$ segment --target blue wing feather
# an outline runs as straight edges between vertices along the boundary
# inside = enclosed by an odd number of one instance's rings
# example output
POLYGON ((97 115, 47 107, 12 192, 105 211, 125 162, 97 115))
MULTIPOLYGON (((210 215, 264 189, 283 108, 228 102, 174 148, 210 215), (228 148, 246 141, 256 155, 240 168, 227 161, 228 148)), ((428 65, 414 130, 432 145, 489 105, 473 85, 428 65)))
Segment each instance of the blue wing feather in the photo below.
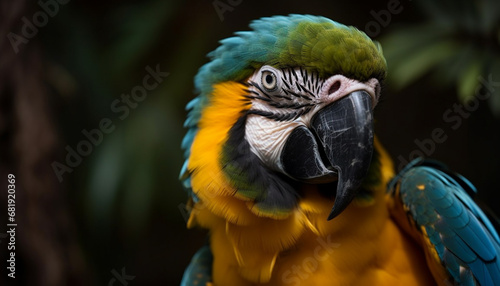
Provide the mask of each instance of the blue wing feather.
POLYGON ((193 257, 189 265, 186 269, 183 276, 180 286, 204 286, 211 281, 212 264, 213 260, 213 256, 210 249, 208 245, 207 245, 198 250, 197 252, 193 257))
POLYGON ((462 176, 452 173, 443 165, 433 162, 429 163, 420 159, 413 162, 393 179, 389 186, 390 193, 408 210, 408 215, 430 242, 436 251, 442 264, 453 279, 462 285, 476 285, 476 281, 481 285, 500 285, 500 239, 495 229, 487 217, 470 196, 476 192, 474 186, 462 176))

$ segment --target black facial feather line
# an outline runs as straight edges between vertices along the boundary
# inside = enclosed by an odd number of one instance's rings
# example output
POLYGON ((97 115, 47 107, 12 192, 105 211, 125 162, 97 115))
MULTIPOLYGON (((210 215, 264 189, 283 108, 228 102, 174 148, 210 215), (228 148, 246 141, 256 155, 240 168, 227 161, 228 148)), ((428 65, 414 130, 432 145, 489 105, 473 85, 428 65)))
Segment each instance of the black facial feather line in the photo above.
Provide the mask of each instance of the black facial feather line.
POLYGON ((268 91, 256 81, 251 80, 247 83, 250 88, 246 97, 251 100, 255 100, 260 102, 269 108, 264 109, 260 108, 255 108, 248 111, 248 114, 253 114, 279 121, 287 121, 294 120, 312 110, 312 107, 316 104, 315 100, 323 85, 324 80, 319 78, 319 74, 314 71, 311 72, 306 69, 300 68, 283 68, 277 71, 282 73, 275 76, 281 83, 281 87, 274 91, 268 91))

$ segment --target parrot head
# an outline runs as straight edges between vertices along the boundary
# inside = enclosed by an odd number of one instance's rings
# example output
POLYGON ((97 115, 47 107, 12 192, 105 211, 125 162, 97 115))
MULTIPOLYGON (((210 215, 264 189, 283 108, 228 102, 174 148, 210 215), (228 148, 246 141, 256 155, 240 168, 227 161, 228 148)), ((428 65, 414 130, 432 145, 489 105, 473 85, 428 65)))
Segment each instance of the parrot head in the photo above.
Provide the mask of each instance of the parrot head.
POLYGON ((334 199, 334 204, 328 219, 332 219, 343 211, 354 198, 368 172, 374 148, 373 110, 379 99, 382 83, 386 74, 386 63, 379 45, 356 28, 343 25, 323 17, 304 15, 291 15, 262 18, 251 23, 252 31, 238 33, 233 37, 222 40, 220 46, 209 54, 211 61, 200 69, 195 79, 196 92, 200 95, 188 104, 189 114, 185 124, 188 130, 183 142, 186 160, 181 172, 181 178, 195 201, 201 200, 214 212, 223 215, 236 200, 259 216, 278 218, 286 216, 295 208, 303 195, 300 185, 307 184, 321 185, 322 195, 334 199))

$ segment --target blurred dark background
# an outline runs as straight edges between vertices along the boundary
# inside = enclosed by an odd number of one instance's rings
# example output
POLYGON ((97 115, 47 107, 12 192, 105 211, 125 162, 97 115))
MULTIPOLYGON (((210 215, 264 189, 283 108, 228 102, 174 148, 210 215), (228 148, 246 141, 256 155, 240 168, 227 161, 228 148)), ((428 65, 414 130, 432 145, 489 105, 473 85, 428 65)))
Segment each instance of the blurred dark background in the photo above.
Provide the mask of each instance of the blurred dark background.
MULTIPOLYGON (((471 180, 479 190, 478 198, 494 209, 499 207, 500 127, 500 6, 497 0, 455 1, 448 0, 439 2, 402 0, 365 1, 248 1, 244 0, 190 1, 93 1, 43 0, 39 2, 17 1, 0 1, 0 179, 11 173, 16 176, 16 219, 18 224, 16 236, 16 280, 7 278, 6 266, 7 250, 6 225, 0 225, 0 278, 11 285, 177 285, 194 252, 205 242, 206 232, 202 230, 187 230, 185 226, 185 202, 187 196, 177 178, 183 161, 180 143, 185 131, 182 126, 186 114, 184 107, 193 96, 193 78, 200 66, 207 62, 206 54, 217 47, 218 41, 248 27, 250 21, 259 17, 295 13, 321 15, 358 28, 382 43, 389 64, 389 77, 384 87, 383 98, 376 110, 376 127, 378 135, 399 167, 418 154, 442 161, 471 180), (143 79, 152 69, 166 73, 138 102, 125 97, 145 87, 143 79), (84 153, 80 160, 68 150, 84 153), (94 134, 93 143, 88 139, 86 133, 94 134)), ((7 222, 6 192, 2 191, 0 221, 7 222)))

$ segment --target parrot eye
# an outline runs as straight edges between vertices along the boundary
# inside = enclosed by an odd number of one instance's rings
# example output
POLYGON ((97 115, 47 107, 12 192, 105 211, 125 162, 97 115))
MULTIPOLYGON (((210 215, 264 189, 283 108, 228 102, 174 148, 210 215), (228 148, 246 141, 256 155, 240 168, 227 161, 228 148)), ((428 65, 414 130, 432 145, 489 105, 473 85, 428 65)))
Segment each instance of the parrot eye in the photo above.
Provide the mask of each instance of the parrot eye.
POLYGON ((266 90, 271 91, 275 90, 277 86, 277 79, 275 74, 271 71, 263 71, 261 80, 263 86, 266 90))

